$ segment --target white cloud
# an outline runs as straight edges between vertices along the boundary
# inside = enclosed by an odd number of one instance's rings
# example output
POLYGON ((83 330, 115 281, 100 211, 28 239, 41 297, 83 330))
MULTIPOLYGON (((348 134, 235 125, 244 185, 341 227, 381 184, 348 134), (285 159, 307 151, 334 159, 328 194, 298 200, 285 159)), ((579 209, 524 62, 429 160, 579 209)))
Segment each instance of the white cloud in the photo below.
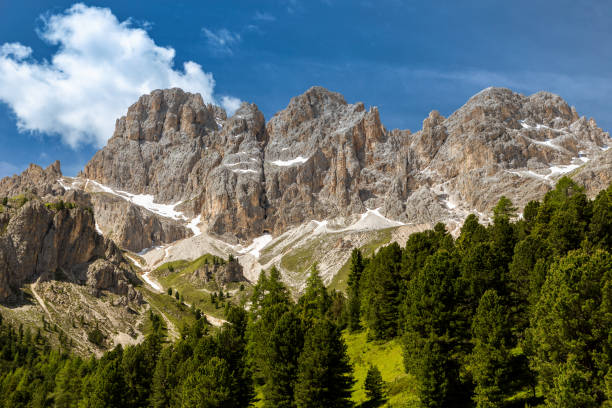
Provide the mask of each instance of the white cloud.
POLYGON ((203 28, 202 31, 206 37, 209 47, 213 52, 217 54, 221 54, 232 55, 233 51, 232 47, 241 41, 241 37, 239 33, 234 33, 224 28, 214 31, 210 30, 206 28, 203 28))
POLYGON ((200 93, 206 103, 215 103, 214 90, 215 83, 212 74, 205 72, 199 64, 191 61, 184 63, 182 69, 173 69, 174 48, 158 46, 144 29, 133 26, 130 20, 120 22, 108 8, 89 7, 82 4, 76 4, 64 12, 44 19, 44 25, 39 33, 43 40, 59 47, 50 61, 36 61, 31 58, 32 49, 19 43, 5 43, 0 48, 0 100, 8 104, 16 114, 20 131, 29 131, 60 135, 63 141, 73 147, 86 143, 102 146, 112 134, 115 120, 126 112, 128 107, 142 95, 156 89, 179 87, 187 91, 200 93))
POLYGON ((228 117, 234 115, 235 112, 239 109, 241 104, 241 100, 237 98, 229 96, 223 96, 221 99, 221 106, 226 110, 228 117))
POLYGON ((275 16, 267 12, 264 12, 256 11, 255 16, 254 14, 253 19, 259 21, 272 22, 276 20, 275 16))
POLYGON ((24 46, 18 43, 4 43, 0 48, 0 58, 12 56, 15 60, 19 61, 24 59, 28 57, 32 53, 32 49, 30 47, 24 46))

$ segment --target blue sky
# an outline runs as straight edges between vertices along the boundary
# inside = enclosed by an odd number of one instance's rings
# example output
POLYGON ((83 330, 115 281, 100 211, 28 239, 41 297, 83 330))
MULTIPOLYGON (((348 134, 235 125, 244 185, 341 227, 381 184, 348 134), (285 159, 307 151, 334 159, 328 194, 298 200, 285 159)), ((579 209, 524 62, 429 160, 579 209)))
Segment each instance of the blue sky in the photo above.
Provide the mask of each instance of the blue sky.
POLYGON ((166 86, 179 86, 202 93, 205 99, 233 110, 238 99, 256 103, 268 119, 286 106, 290 98, 317 84, 342 93, 348 101, 379 106, 383 123, 389 128, 420 129, 422 121, 433 108, 448 116, 478 91, 489 86, 505 86, 527 95, 544 89, 561 95, 583 115, 594 117, 605 130, 612 129, 612 7, 608 1, 452 1, 424 2, 391 0, 147 1, 93 1, 77 4, 70 1, 0 1, 0 177, 22 171, 31 161, 44 166, 59 158, 65 174, 75 175, 111 134, 115 119, 143 92, 166 86))

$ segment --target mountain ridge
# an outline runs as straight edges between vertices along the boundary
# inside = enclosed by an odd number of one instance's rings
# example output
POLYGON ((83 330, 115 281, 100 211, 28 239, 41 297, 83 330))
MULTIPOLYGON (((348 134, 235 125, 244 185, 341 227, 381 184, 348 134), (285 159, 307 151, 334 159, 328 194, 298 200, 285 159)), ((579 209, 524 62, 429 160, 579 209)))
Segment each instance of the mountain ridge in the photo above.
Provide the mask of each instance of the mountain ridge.
POLYGON ((377 107, 366 108, 363 103, 348 104, 342 95, 316 86, 293 99, 267 122, 255 104, 245 103, 229 119, 221 108, 204 104, 200 96, 177 89, 157 90, 140 98, 116 124, 115 132, 105 147, 97 152, 76 179, 62 177, 59 162, 44 170, 33 164, 23 175, 0 180, 0 193, 7 195, 30 191, 51 196, 69 194, 94 209, 96 228, 116 242, 118 246, 134 253, 149 249, 146 259, 150 266, 164 261, 196 258, 205 252, 224 257, 228 252, 240 257, 248 279, 255 280, 260 270, 276 264, 297 287, 309 259, 320 258, 321 271, 328 284, 345 260, 344 247, 367 245, 368 239, 402 240, 409 233, 443 221, 455 233, 469 213, 476 213, 482 222, 488 221, 491 209, 502 195, 508 196, 520 209, 532 199, 540 199, 561 175, 570 174, 586 188, 591 197, 612 180, 610 137, 592 119, 588 120, 557 95, 542 91, 527 97, 504 88, 485 88, 447 118, 434 110, 423 121, 422 130, 386 130, 377 107), (374 236, 367 232, 392 226, 394 233, 374 236), (359 217, 368 217, 368 228, 360 228, 359 217), (308 257, 297 263, 287 259, 304 256, 308 257), (336 236, 339 231, 347 231, 339 242, 336 236))
POLYGON ((464 203, 467 209, 483 213, 490 210, 500 195, 479 184, 485 178, 495 176, 505 188, 527 187, 528 191, 517 199, 519 206, 542 195, 549 186, 541 186, 540 180, 522 180, 526 175, 549 183, 546 172, 557 171, 550 179, 582 164, 609 143, 609 134, 598 128, 594 120, 583 118, 559 96, 542 91, 527 97, 503 88, 487 88, 469 99, 467 103, 446 119, 434 110, 423 122, 423 128, 415 133, 405 130, 386 130, 376 107, 366 110, 363 103, 348 104, 343 96, 320 87, 312 87, 303 94, 292 98, 287 107, 274 115, 267 123, 256 105, 244 103, 232 118, 218 120, 217 129, 210 125, 211 106, 193 108, 196 97, 176 89, 152 92, 153 105, 144 97, 131 107, 127 116, 118 120, 118 128, 106 147, 100 150, 85 167, 83 176, 118 189, 153 195, 162 203, 182 202, 181 207, 190 217, 200 215, 207 230, 214 234, 245 241, 269 232, 277 235, 310 219, 325 219, 362 213, 369 209, 382 207, 383 215, 405 222, 433 222, 443 218, 447 200, 464 203), (137 174, 146 166, 153 179, 168 179, 166 183, 148 183, 145 177, 124 179, 124 174, 137 174), (174 145, 174 139, 196 143, 192 154, 183 155, 183 144, 174 145), (429 209, 430 217, 419 203, 425 200, 442 205, 429 209), (111 144, 119 139, 131 141, 120 151, 111 144), (160 143, 166 152, 157 151, 151 156, 151 143, 160 143), (177 112, 161 118, 164 103, 177 112), (177 106, 175 100, 189 99, 189 104, 177 106), (107 174, 125 168, 121 177, 107 174), (139 119, 150 104, 150 110, 144 121, 139 119), (133 134, 146 135, 135 144, 133 134), (202 125, 207 111, 209 125, 202 125), (175 116, 183 118, 179 123, 174 120, 175 116), (145 151, 152 157, 142 158, 145 151), (124 129, 141 129, 128 132, 124 129))

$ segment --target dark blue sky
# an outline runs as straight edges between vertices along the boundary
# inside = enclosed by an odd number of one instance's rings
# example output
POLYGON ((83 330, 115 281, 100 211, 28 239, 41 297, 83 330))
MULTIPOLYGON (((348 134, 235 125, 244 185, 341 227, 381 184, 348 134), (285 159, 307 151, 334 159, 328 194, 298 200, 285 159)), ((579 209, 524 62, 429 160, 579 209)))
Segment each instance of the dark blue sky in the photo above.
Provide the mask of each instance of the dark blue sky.
MULTIPOLYGON (((173 70, 182 71, 184 62, 193 61, 215 77, 214 99, 226 95, 256 103, 268 118, 286 106, 290 98, 316 84, 344 94, 347 101, 379 106, 383 122, 389 128, 420 129, 423 118, 434 108, 447 116, 486 86, 505 86, 525 94, 545 90, 560 94, 583 115, 593 116, 605 130, 612 128, 612 23, 612 4, 606 1, 448 1, 428 2, 381 0, 159 1, 89 1, 84 5, 108 8, 120 23, 130 18, 132 28, 144 27, 152 41, 158 46, 174 48, 173 70)), ((50 119, 33 132, 31 126, 18 130, 18 111, 11 103, 41 101, 40 115, 63 115, 63 110, 48 108, 64 90, 50 85, 43 97, 37 94, 37 88, 13 80, 0 86, 0 103, 0 176, 23 170, 31 161, 46 166, 56 158, 61 160, 65 175, 75 175, 99 147, 90 139, 68 138, 64 125, 52 128, 50 119), (6 94, 23 95, 12 99, 6 94)), ((19 43, 32 49, 27 61, 48 66, 59 46, 42 39, 49 17, 63 13, 75 3, 68 1, 0 1, 0 44, 19 43)), ((95 99, 101 90, 89 89, 88 97, 95 99)))

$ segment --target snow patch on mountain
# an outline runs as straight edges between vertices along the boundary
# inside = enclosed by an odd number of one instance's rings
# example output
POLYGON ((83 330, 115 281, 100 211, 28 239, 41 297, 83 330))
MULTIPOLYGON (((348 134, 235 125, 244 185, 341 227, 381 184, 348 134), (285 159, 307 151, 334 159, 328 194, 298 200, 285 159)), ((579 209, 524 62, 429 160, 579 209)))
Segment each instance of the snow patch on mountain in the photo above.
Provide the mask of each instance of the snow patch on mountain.
POLYGON ((263 235, 254 239, 252 243, 247 247, 238 251, 241 254, 250 254, 256 258, 260 258, 260 253, 273 239, 272 235, 268 234, 263 235))
POLYGON ((92 184, 101 191, 114 195, 141 207, 142 207, 158 215, 176 220, 188 220, 182 212, 175 210, 176 207, 182 203, 181 201, 174 204, 162 204, 154 202, 155 198, 153 195, 145 194, 133 194, 125 191, 115 190, 96 181, 87 178, 86 185, 92 184))
POLYGON ((306 158, 301 156, 299 156, 295 158, 290 160, 282 160, 270 161, 270 163, 276 166, 291 166, 297 164, 302 164, 309 160, 309 157, 306 158))
POLYGON ((187 224, 187 228, 188 228, 194 233, 194 237, 201 234, 201 229, 200 231, 199 225, 201 222, 201 215, 198 215, 198 216, 194 218, 187 224))

